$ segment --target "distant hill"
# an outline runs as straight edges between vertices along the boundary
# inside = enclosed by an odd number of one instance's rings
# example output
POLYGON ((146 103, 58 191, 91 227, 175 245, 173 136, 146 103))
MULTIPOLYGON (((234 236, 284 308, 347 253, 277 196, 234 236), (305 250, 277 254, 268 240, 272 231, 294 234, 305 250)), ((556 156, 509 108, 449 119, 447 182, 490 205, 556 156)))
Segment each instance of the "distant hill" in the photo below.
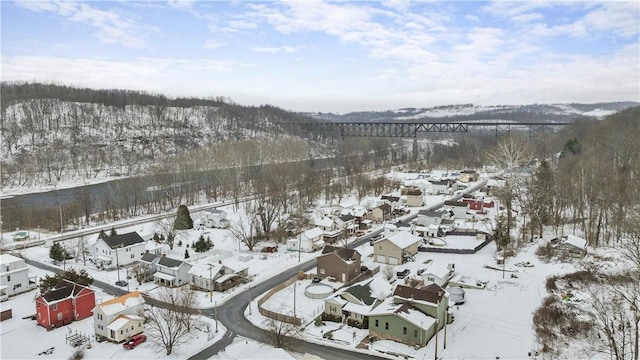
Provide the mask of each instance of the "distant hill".
POLYGON ((640 105, 638 102, 609 102, 607 103, 581 104, 574 103, 564 104, 498 105, 492 106, 482 106, 470 104, 450 105, 439 106, 428 108, 404 108, 395 110, 362 112, 353 112, 341 115, 330 113, 305 113, 303 114, 320 120, 339 122, 393 122, 426 121, 464 122, 490 120, 523 121, 544 121, 569 122, 579 117, 591 117, 601 119, 608 115, 636 106, 640 105))

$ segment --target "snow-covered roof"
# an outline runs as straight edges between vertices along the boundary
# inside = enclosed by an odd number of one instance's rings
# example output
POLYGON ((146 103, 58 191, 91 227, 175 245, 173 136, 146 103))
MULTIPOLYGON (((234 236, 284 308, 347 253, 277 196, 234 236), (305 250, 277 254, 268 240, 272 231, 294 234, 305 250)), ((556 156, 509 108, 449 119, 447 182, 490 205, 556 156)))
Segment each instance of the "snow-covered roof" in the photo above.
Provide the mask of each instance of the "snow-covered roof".
POLYGON ((158 278, 161 279, 169 281, 174 280, 176 277, 172 275, 167 274, 157 271, 159 272, 154 273, 154 275, 153 276, 158 278))
POLYGON ((303 234, 306 237, 310 239, 322 236, 324 233, 325 232, 321 229, 317 227, 310 229, 305 231, 303 234))
POLYGON ((104 302, 98 305, 97 307, 101 308, 105 315, 110 316, 118 313, 130 308, 144 303, 144 300, 138 291, 134 291, 124 295, 104 302))
POLYGON ((348 302, 343 306, 342 310, 350 312, 364 315, 368 314, 371 309, 371 305, 362 305, 349 302, 348 302))
POLYGON ((386 239, 391 242, 398 247, 402 249, 406 248, 422 240, 419 237, 407 231, 399 231, 386 239))
POLYGON ((233 273, 231 274, 226 274, 221 276, 214 281, 216 283, 222 283, 229 279, 239 276, 238 275, 233 273))
POLYGON ((194 264, 188 272, 189 275, 193 275, 199 277, 205 278, 214 277, 219 273, 223 266, 222 264, 210 264, 206 263, 198 262, 194 264))
POLYGON ((107 327, 107 329, 116 331, 127 325, 128 322, 132 320, 142 320, 142 318, 138 316, 132 315, 121 315, 115 320, 110 323, 107 327))
POLYGON ((576 247, 581 249, 585 249, 587 246, 587 241, 574 235, 568 235, 567 240, 564 241, 565 244, 568 244, 576 247))
POLYGON ((15 256, 8 254, 4 254, 0 255, 0 263, 3 264, 8 264, 17 262, 24 261, 24 260, 15 256))
POLYGON ((436 321, 436 319, 423 313, 412 307, 405 306, 405 307, 396 312, 397 316, 414 325, 423 329, 429 329, 436 321))
POLYGON ((377 315, 388 315, 392 314, 402 306, 402 304, 398 304, 394 303, 394 299, 392 297, 388 297, 390 298, 387 298, 381 303, 370 311, 368 315, 370 316, 377 315))
POLYGON ((333 225, 334 221, 334 220, 328 217, 324 217, 320 218, 314 218, 311 222, 313 225, 325 227, 330 227, 333 225))

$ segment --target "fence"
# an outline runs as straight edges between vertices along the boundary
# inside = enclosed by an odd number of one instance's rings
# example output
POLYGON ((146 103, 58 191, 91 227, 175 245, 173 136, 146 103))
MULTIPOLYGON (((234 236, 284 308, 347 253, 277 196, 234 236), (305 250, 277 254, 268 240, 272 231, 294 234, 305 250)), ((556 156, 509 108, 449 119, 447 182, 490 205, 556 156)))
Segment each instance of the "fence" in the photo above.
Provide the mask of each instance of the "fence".
POLYGON ((380 271, 380 266, 375 267, 377 268, 366 270, 368 271, 362 272, 357 276, 344 284, 343 287, 347 287, 353 285, 353 284, 364 280, 372 277, 380 271))
POLYGON ((262 304, 268 300, 272 295, 286 287, 292 284, 299 279, 297 275, 276 286, 267 292, 262 298, 258 300, 258 307, 260 314, 271 319, 291 324, 298 325, 302 325, 302 319, 297 317, 282 314, 275 312, 262 308, 262 304))
POLYGON ((486 240, 472 249, 454 249, 442 248, 426 247, 426 251, 423 252, 444 253, 467 254, 473 254, 475 253, 484 247, 492 241, 492 239, 488 238, 486 240))

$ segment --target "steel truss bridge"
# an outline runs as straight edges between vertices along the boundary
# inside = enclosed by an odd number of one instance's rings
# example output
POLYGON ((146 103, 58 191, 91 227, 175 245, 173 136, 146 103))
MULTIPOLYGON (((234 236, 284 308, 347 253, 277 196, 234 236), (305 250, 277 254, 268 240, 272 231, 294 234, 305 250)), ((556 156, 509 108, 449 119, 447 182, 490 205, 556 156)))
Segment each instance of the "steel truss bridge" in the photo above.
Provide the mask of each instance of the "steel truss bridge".
POLYGON ((321 122, 287 123, 281 124, 291 129, 301 130, 328 137, 338 137, 343 139, 347 137, 384 137, 407 138, 417 138, 419 133, 466 133, 473 128, 480 130, 495 130, 497 136, 505 133, 509 133, 513 130, 524 131, 528 130, 530 134, 535 131, 545 131, 546 128, 565 126, 572 124, 564 122, 518 122, 492 121, 490 122, 372 122, 368 123, 360 122, 321 122))

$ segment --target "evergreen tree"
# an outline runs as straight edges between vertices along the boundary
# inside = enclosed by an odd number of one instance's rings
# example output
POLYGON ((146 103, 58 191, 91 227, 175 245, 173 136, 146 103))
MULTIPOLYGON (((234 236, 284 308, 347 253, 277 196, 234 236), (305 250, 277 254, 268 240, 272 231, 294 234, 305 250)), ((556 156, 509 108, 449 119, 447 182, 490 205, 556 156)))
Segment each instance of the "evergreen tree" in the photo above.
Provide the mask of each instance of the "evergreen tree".
POLYGON ((185 249, 185 251, 184 258, 187 259, 190 257, 189 253, 187 249, 185 249))
POLYGON ((109 237, 110 235, 110 237, 113 236, 117 235, 117 233, 114 227, 112 227, 110 233, 109 237))
POLYGON ((102 229, 99 234, 98 237, 98 239, 102 239, 103 240, 107 239, 107 236, 104 230, 105 229, 102 229))
POLYGON ((77 272, 74 268, 70 268, 63 273, 59 273, 52 276, 47 275, 40 280, 39 288, 41 293, 44 293, 54 288, 61 280, 65 279, 80 285, 88 286, 93 283, 93 278, 83 269, 77 272))
POLYGON ((189 211, 186 205, 179 205, 176 218, 174 222, 174 229, 179 230, 193 229, 193 220, 191 219, 189 211))
POLYGON ((50 249, 49 254, 49 256, 56 264, 64 260, 66 256, 65 251, 61 244, 57 242, 55 242, 50 249))

